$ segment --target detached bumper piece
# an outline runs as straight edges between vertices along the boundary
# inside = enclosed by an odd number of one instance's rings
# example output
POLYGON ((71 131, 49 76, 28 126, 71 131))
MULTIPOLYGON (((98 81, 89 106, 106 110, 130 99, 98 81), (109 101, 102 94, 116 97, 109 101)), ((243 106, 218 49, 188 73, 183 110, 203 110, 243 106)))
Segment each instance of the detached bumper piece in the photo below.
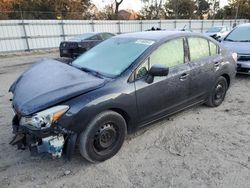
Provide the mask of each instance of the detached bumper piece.
POLYGON ((20 126, 18 122, 18 118, 16 115, 13 119, 13 132, 15 135, 11 142, 9 143, 12 145, 17 145, 17 148, 20 149, 24 150, 28 148, 30 149, 31 155, 36 155, 42 153, 46 153, 50 154, 53 158, 60 158, 64 154, 67 159, 70 160, 74 151, 77 137, 77 134, 73 133, 73 132, 61 129, 46 130, 32 130, 25 126, 20 126))

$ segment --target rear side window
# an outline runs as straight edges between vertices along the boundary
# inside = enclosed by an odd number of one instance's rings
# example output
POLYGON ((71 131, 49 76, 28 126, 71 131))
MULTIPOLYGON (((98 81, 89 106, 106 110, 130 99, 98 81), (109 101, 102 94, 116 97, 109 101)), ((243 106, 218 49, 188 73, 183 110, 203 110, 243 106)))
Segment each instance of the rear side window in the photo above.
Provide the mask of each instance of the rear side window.
POLYGON ((191 38, 188 38, 189 47, 190 55, 190 61, 195 61, 206 58, 207 56, 208 58, 210 54, 209 53, 209 44, 207 40, 202 38, 195 38, 189 37, 191 38))
POLYGON ((162 64, 168 67, 173 67, 184 63, 184 49, 183 38, 178 38, 180 39, 174 39, 167 42, 154 51, 150 57, 150 64, 151 66, 155 64, 162 64))
POLYGON ((217 54, 218 54, 218 46, 212 42, 210 41, 209 40, 210 51, 210 55, 213 56, 217 54))

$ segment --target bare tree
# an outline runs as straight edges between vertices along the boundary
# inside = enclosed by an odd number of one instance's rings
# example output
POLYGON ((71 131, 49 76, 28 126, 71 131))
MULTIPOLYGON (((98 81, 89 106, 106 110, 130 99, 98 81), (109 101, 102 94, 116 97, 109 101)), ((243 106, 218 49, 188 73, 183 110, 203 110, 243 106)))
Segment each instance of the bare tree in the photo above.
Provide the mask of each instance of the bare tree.
POLYGON ((123 0, 118 1, 120 0, 115 0, 115 13, 117 17, 118 13, 120 4, 121 5, 123 1, 123 0))

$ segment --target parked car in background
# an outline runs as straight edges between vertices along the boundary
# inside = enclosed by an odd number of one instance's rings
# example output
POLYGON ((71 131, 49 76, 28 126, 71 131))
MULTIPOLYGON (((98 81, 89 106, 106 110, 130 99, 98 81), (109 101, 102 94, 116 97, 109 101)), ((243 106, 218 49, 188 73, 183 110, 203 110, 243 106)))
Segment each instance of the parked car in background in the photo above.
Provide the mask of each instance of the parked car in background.
POLYGON ((72 38, 67 41, 64 41, 60 43, 60 48, 59 46, 60 52, 60 56, 62 57, 66 57, 75 58, 95 46, 101 42, 114 36, 114 34, 105 32, 98 33, 94 32, 90 32, 92 33, 86 33, 76 36, 72 38))
POLYGON ((236 52, 238 56, 237 67, 237 72, 243 74, 249 74, 250 76, 250 24, 248 23, 249 24, 244 24, 237 26, 224 38, 222 38, 221 43, 227 48, 233 52, 236 52))
POLYGON ((231 53, 214 40, 201 34, 177 31, 148 31, 145 32, 122 34, 109 39, 96 46, 80 56, 69 65, 53 60, 45 60, 33 66, 22 74, 11 86, 10 90, 13 94, 12 106, 16 114, 13 119, 13 131, 16 136, 10 144, 16 144, 22 149, 29 147, 31 151, 46 152, 55 157, 60 157, 64 151, 67 157, 72 155, 77 139, 79 149, 82 156, 91 162, 98 162, 106 160, 115 155, 121 147, 128 131, 130 133, 155 121, 195 105, 205 103, 209 106, 216 107, 222 103, 232 80, 235 78, 236 61, 231 53))
POLYGON ((204 33, 207 35, 217 40, 220 38, 222 38, 226 36, 229 32, 230 31, 228 27, 226 26, 215 26, 210 28, 204 33))

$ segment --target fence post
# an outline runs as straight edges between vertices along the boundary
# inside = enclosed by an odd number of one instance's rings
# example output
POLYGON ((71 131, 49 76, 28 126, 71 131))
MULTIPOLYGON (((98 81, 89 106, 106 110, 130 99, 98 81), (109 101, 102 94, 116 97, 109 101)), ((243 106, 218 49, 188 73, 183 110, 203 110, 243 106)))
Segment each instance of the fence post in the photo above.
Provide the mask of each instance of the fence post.
POLYGON ((175 18, 174 23, 174 27, 176 30, 177 24, 177 20, 175 18))
POLYGON ((201 33, 203 33, 203 28, 204 30, 203 26, 204 28, 204 20, 202 20, 201 23, 201 33))
POLYGON ((120 19, 117 23, 118 29, 118 34, 121 34, 121 27, 120 23, 121 25, 120 19))
POLYGON ((159 27, 161 30, 162 26, 162 22, 160 18, 159 23, 159 27))
POLYGON ((96 32, 95 31, 94 23, 95 25, 94 20, 91 20, 91 24, 90 22, 92 28, 92 32, 96 32))
POLYGON ((141 33, 143 30, 143 23, 141 19, 140 21, 140 27, 141 33))
POLYGON ((24 34, 25 35, 21 37, 24 38, 26 43, 26 47, 27 47, 25 51, 30 51, 30 48, 27 34, 24 20, 23 18, 21 23, 18 24, 22 25, 23 30, 24 34))
POLYGON ((63 19, 61 19, 61 22, 59 24, 61 25, 61 29, 62 33, 61 36, 64 42, 65 40, 65 33, 64 26, 65 22, 64 24, 63 19))
POLYGON ((190 18, 189 23, 189 29, 192 30, 192 22, 190 18))
POLYGON ((222 27, 224 24, 224 17, 222 21, 222 27))

